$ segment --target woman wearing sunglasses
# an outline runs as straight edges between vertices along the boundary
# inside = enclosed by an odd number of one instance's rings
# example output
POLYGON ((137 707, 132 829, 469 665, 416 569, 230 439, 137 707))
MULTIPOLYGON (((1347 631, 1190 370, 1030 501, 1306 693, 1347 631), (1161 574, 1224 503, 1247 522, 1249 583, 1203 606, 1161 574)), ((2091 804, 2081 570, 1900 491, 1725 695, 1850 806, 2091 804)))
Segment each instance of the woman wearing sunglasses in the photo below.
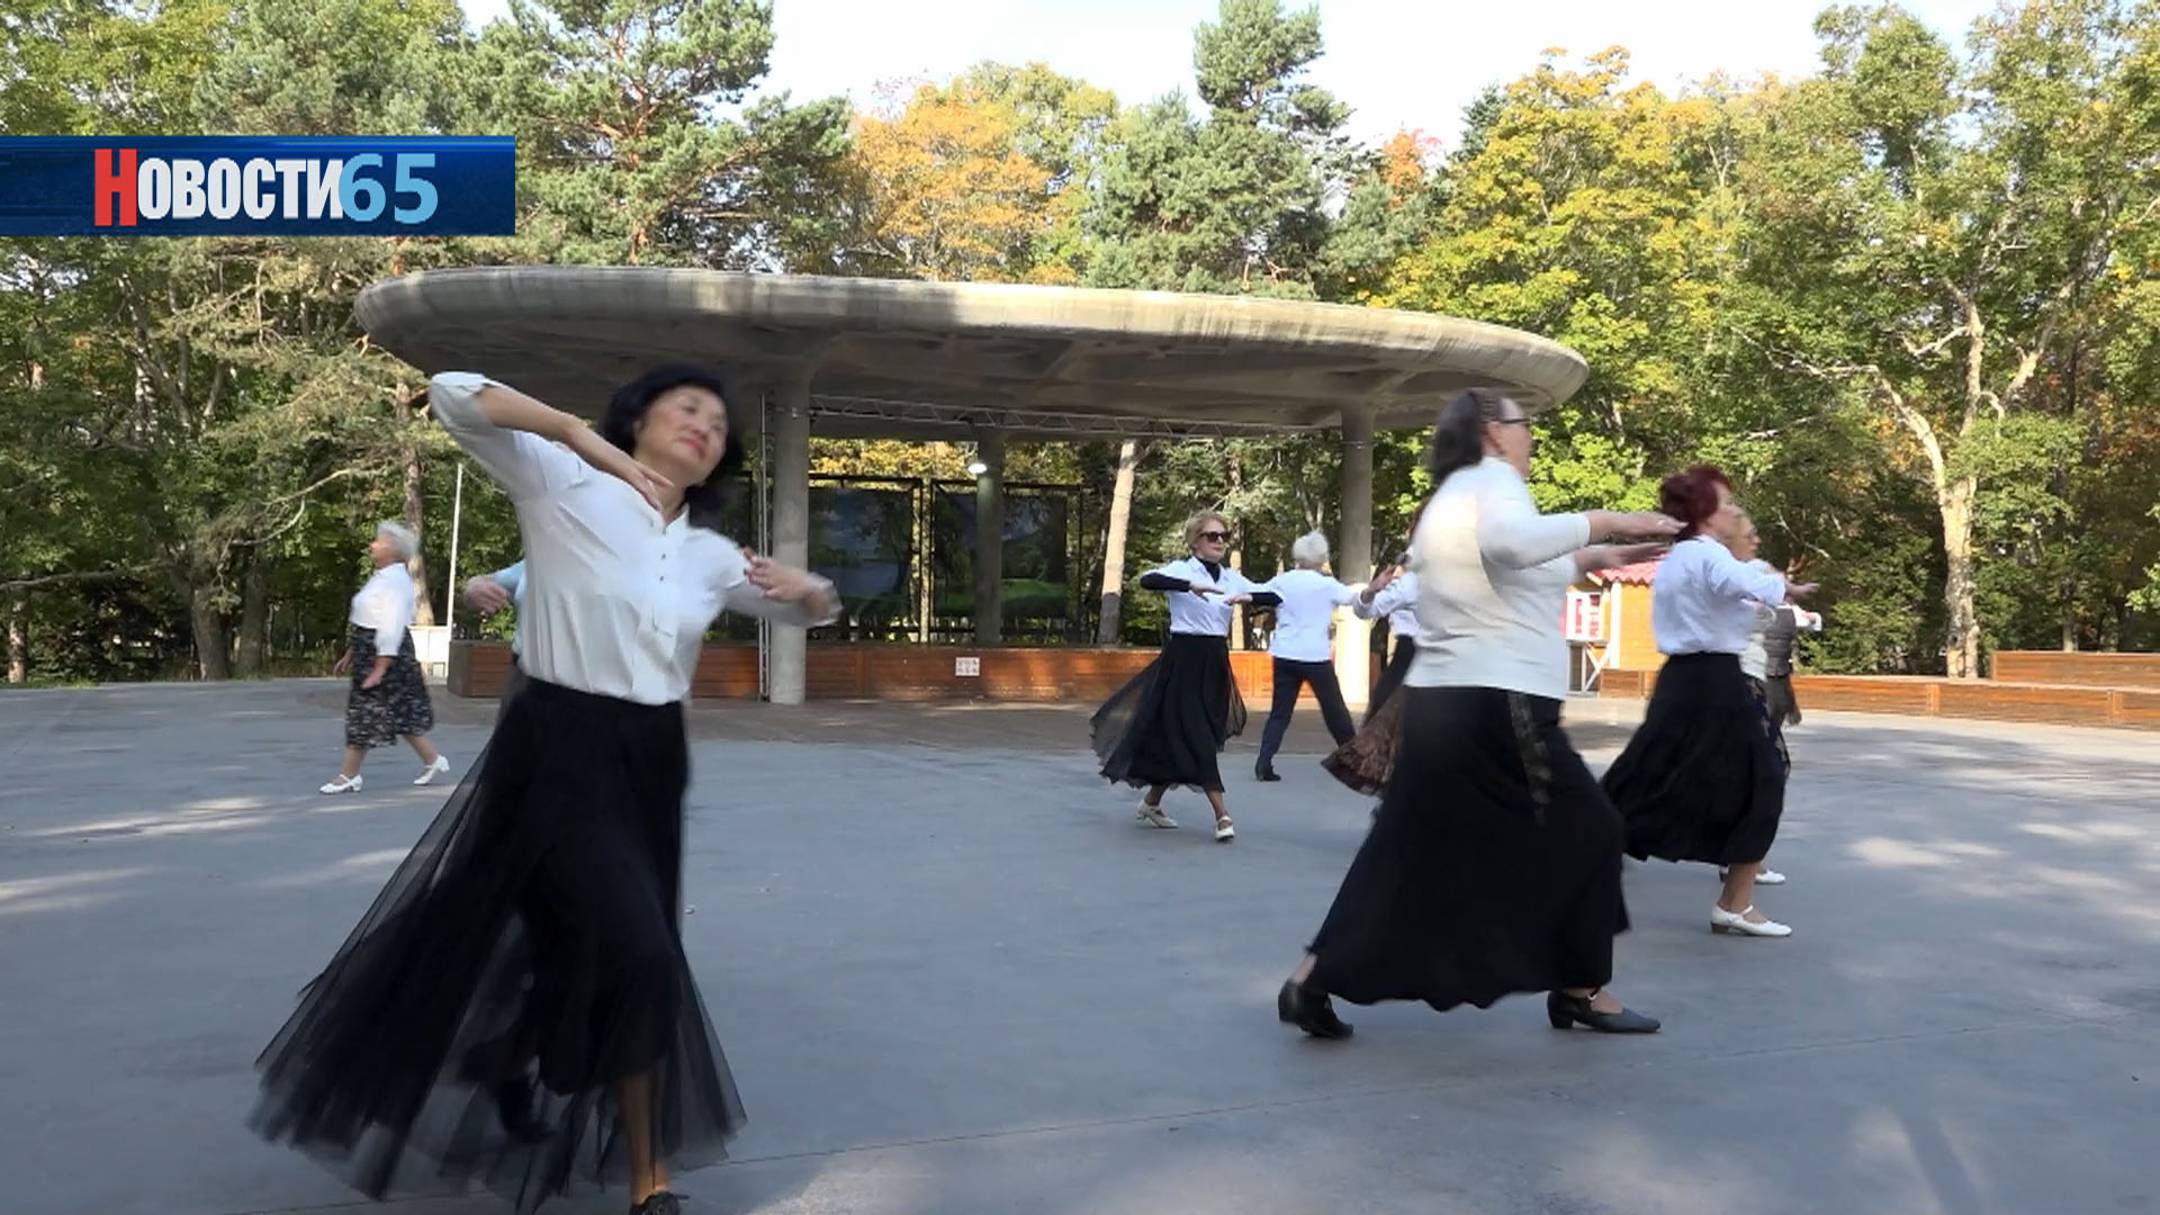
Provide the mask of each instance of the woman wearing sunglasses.
POLYGON ((1215 818, 1214 839, 1231 842, 1236 831, 1224 803, 1218 756, 1228 738, 1243 732, 1247 714, 1229 663, 1227 638, 1237 604, 1275 605, 1281 601, 1226 564, 1229 524, 1218 512, 1202 511, 1188 519, 1184 531, 1190 555, 1142 576, 1141 588, 1166 594, 1171 618, 1170 635, 1160 656, 1106 701, 1091 720, 1092 741, 1104 778, 1147 790, 1136 817, 1146 827, 1174 830, 1178 824, 1160 809, 1163 795, 1172 786, 1192 787, 1205 793, 1215 818))
POLYGON ((1560 727, 1561 700, 1567 694, 1568 648, 1560 629, 1565 590, 1580 573, 1654 557, 1663 544, 1609 545, 1598 540, 1662 538, 1678 530, 1677 520, 1657 512, 1541 515, 1525 486, 1531 442, 1521 405, 1499 393, 1470 389, 1448 403, 1436 424, 1429 464, 1437 490, 1416 526, 1410 551, 1419 580, 1417 654, 1401 688, 1401 748, 1374 823, 1309 949, 1278 995, 1278 1017, 1314 1036, 1340 1039, 1351 1032, 1331 1006, 1331 995, 1360 1004, 1415 998, 1441 1011, 1469 1003, 1482 1008, 1511 993, 1544 992, 1554 1028, 1580 1025, 1609 1034, 1654 1032, 1659 1022, 1627 1009, 1604 987, 1612 977, 1614 935, 1627 925, 1621 889, 1623 824, 1560 727))

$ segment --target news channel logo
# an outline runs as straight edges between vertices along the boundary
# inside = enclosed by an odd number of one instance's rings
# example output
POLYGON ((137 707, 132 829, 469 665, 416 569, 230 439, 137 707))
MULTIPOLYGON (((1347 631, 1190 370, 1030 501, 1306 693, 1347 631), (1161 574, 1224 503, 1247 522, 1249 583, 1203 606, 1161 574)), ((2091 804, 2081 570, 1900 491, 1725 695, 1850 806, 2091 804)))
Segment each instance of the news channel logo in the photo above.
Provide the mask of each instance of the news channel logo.
POLYGON ((0 235, 42 237, 249 236, 407 236, 510 235, 515 227, 515 142, 506 137, 0 137, 0 235))

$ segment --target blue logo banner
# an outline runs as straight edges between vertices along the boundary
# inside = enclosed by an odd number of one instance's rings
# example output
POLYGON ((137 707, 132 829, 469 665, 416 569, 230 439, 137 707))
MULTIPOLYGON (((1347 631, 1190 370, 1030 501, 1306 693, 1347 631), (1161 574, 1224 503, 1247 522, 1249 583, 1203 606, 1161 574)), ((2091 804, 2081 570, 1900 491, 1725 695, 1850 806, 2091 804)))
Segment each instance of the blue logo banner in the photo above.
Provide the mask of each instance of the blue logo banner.
POLYGON ((515 226, 515 144, 510 137, 140 137, 0 137, 0 236, 333 236, 510 235, 515 226))

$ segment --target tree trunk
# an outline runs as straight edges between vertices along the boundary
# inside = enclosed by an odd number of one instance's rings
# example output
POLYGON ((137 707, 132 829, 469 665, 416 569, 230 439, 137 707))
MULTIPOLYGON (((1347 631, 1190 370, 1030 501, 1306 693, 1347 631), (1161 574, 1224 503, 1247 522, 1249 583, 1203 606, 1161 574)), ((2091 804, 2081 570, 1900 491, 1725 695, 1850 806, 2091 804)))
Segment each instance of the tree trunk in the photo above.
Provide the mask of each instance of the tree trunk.
POLYGON ((7 629, 7 682, 13 686, 27 683, 28 673, 27 596, 18 596, 10 602, 7 629))
POLYGON ((235 673, 241 678, 255 678, 265 674, 268 648, 268 578, 269 558, 258 550, 250 553, 243 581, 243 604, 237 646, 235 673))
POLYGON ((201 583, 189 583, 188 600, 191 631, 197 655, 199 676, 206 681, 223 681, 231 678, 230 652, 226 624, 216 604, 216 588, 214 580, 201 583))
POLYGON ((1946 666, 1950 678, 1979 678, 1979 626, 1976 614, 1973 545, 1973 501, 1976 485, 1972 478, 1949 483, 1939 501, 1946 558, 1944 597, 1947 619, 1946 666))
POLYGON ((1121 612, 1125 554, 1139 450, 1137 440, 1127 439, 1121 444, 1109 515, 1103 558, 1100 617, 1097 634, 1098 645, 1115 645, 1121 637, 1121 612))
MULTIPOLYGON (((404 520, 424 542, 424 486, 421 456, 416 444, 405 449, 403 482, 404 498, 404 520)), ((415 601, 413 623, 417 627, 433 627, 435 621, 424 553, 418 547, 407 564, 414 586, 415 601)))
POLYGON ((2067 592, 2061 615, 2061 651, 2067 653, 2078 651, 2079 625, 2077 607, 2067 592))

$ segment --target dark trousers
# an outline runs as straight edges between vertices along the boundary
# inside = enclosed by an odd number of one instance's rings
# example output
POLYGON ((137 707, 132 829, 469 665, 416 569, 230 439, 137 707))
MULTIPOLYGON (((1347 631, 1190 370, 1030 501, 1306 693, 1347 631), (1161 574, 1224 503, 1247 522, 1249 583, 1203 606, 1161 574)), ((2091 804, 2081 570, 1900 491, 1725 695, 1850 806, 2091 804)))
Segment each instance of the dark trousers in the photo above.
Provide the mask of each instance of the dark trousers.
POLYGON ((1355 733, 1354 723, 1345 703, 1331 662, 1303 662, 1277 658, 1273 662, 1273 696, 1270 712, 1265 724, 1257 767, 1262 770, 1269 769, 1290 723, 1301 688, 1310 685, 1319 704, 1328 729, 1338 745, 1348 742, 1355 733))

